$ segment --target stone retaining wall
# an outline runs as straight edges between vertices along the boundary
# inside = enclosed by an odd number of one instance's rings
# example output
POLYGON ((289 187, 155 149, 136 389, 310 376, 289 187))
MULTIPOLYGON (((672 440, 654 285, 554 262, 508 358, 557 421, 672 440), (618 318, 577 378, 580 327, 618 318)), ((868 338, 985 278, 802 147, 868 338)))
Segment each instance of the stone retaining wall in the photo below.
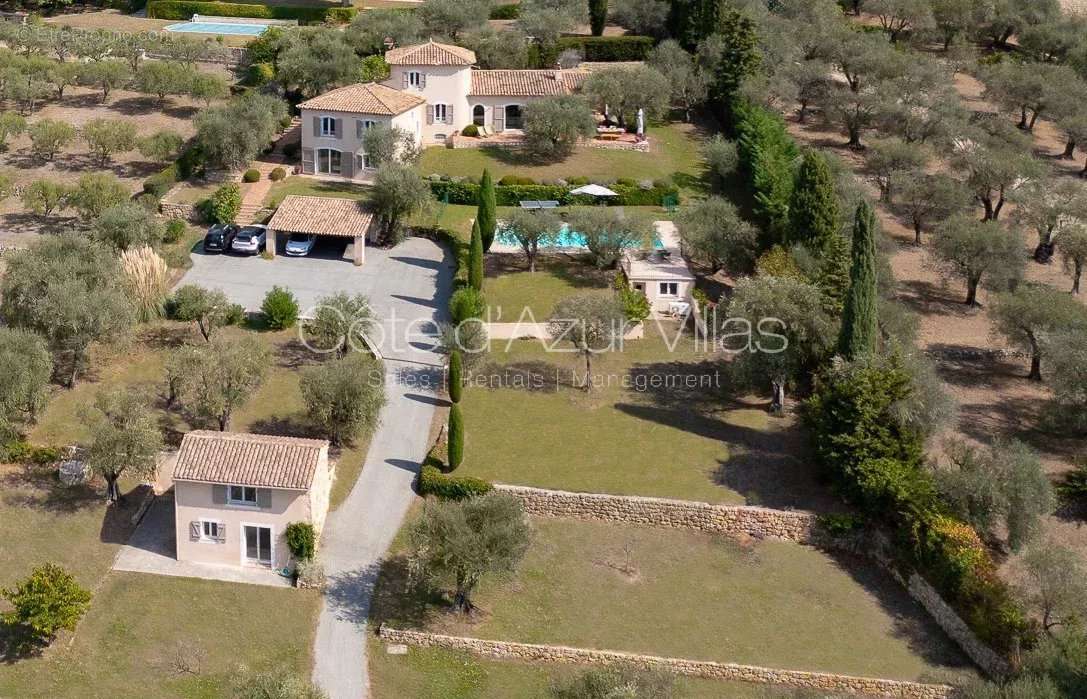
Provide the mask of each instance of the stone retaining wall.
POLYGON ((779 510, 758 507, 725 505, 650 497, 581 493, 496 484, 495 489, 519 498, 527 512, 531 515, 632 523, 684 528, 716 533, 745 534, 761 538, 771 538, 800 543, 812 543, 815 537, 816 515, 803 511, 779 510))
POLYGON ((802 688, 867 696, 903 699, 946 699, 955 696, 955 690, 949 686, 814 672, 772 669, 763 667, 635 654, 616 651, 588 649, 489 640, 394 629, 382 624, 378 636, 387 643, 424 647, 437 647, 468 652, 487 657, 542 663, 588 664, 623 664, 654 670, 661 670, 685 676, 802 688))
POLYGON ((159 211, 161 215, 167 218, 174 218, 192 222, 197 222, 199 217, 197 213, 195 205, 184 203, 174 203, 162 201, 159 205, 159 211))

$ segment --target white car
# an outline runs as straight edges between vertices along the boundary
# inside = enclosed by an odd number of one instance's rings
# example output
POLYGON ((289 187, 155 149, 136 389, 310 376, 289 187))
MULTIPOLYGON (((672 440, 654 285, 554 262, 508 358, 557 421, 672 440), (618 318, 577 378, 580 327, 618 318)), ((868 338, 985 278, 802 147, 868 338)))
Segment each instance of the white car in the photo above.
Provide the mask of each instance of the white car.
POLYGON ((264 251, 267 237, 267 230, 266 226, 258 224, 253 224, 242 227, 237 233, 232 244, 231 249, 237 253, 254 255, 264 251))
POLYGON ((285 254, 289 256, 307 256, 312 250, 316 241, 316 235, 297 233, 291 233, 285 245, 285 254))

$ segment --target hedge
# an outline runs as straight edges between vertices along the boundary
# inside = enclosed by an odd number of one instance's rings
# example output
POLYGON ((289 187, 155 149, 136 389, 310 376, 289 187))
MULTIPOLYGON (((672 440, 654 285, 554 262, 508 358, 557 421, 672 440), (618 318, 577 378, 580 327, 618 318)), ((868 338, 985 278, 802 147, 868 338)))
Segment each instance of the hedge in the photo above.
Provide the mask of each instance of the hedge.
POLYGON ((160 198, 175 184, 185 180, 198 173, 203 169, 204 161, 203 153, 198 146, 191 146, 182 152, 176 161, 157 173, 146 179, 143 184, 143 191, 160 198))
POLYGON ((518 3, 496 4, 490 10, 489 19, 494 20, 512 20, 518 18, 520 14, 520 7, 518 3))
POLYGON ((418 477, 417 488, 418 493, 423 496, 433 495, 441 499, 460 500, 487 493, 494 488, 490 483, 481 479, 468 476, 460 476, 446 475, 432 465, 423 465, 418 477))
MULTIPOLYGON (((556 200, 562 205, 590 205, 598 203, 597 197, 581 195, 570 195, 570 187, 558 185, 525 184, 521 185, 495 185, 496 201, 499 206, 517 206, 521 200, 556 200)), ((678 197, 679 191, 675 185, 658 183, 647 190, 637 185, 615 184, 609 186, 620 196, 607 198, 607 204, 630 206, 660 206, 664 197, 678 197)), ((478 200, 479 185, 468 181, 430 181, 431 190, 437 199, 451 204, 476 205, 478 200)))
POLYGON ((585 61, 607 62, 628 61, 644 61, 655 44, 653 37, 630 35, 623 36, 602 36, 598 37, 584 36, 561 37, 556 43, 555 47, 557 52, 569 49, 574 49, 581 52, 585 61))
POLYGON ((349 22, 357 12, 356 8, 332 7, 327 8, 303 6, 242 4, 223 2, 205 2, 193 0, 153 0, 147 4, 147 16, 151 18, 173 20, 188 20, 195 14, 225 17, 236 17, 284 20, 296 20, 302 23, 321 23, 328 21, 340 23, 349 22))

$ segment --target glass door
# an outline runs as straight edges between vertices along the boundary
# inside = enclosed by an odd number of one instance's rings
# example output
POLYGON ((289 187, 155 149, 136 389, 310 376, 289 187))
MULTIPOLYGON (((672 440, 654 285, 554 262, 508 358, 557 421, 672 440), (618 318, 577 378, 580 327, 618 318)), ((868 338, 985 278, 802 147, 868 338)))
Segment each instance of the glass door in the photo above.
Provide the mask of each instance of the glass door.
POLYGON ((258 526, 245 525, 244 529, 245 537, 245 556, 247 562, 262 565, 271 565, 272 559, 272 535, 271 528, 258 526))

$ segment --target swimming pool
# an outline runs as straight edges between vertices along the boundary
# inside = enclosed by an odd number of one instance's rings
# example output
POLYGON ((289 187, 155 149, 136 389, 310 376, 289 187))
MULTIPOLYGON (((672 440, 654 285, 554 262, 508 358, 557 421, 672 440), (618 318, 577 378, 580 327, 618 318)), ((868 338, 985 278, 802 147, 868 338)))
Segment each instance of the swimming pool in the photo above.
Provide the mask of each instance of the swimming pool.
MULTIPOLYGON (((587 249, 586 239, 584 235, 570 229, 569 224, 563 223, 558 233, 552 237, 547 245, 540 245, 541 248, 564 248, 587 249)), ((495 238, 498 242, 508 246, 519 246, 518 240, 499 222, 495 238)), ((665 244, 658 238, 654 237, 654 249, 663 249, 665 244)), ((631 247, 640 247, 636 245, 631 247)))
POLYGON ((183 33, 197 33, 231 35, 252 36, 258 36, 267 29, 269 25, 261 24, 205 22, 201 21, 191 21, 165 26, 164 30, 168 32, 183 33))

